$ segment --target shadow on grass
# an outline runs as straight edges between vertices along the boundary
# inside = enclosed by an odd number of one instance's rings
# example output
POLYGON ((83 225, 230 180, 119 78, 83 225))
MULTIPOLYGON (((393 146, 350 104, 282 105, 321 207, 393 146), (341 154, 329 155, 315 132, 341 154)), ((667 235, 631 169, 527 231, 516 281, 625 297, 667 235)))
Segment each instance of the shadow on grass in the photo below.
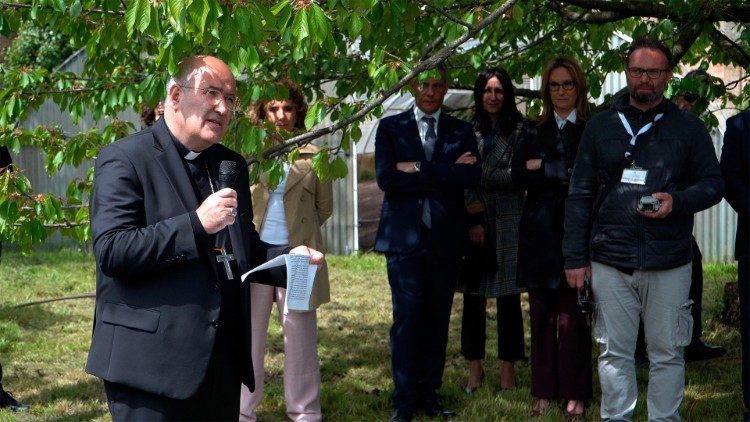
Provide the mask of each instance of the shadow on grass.
MULTIPOLYGON (((0 321, 12 321, 25 331, 36 332, 42 333, 53 327, 60 327, 76 320, 80 319, 80 316, 69 312, 61 312, 52 308, 46 304, 44 305, 38 305, 16 308, 15 305, 4 305, 0 306, 0 321)), ((93 301, 89 300, 92 312, 93 317, 93 301)), ((88 299, 82 299, 78 301, 85 301, 88 299)))
POLYGON ((93 377, 89 377, 70 384, 60 385, 51 385, 45 388, 41 388, 34 394, 18 398, 30 406, 29 413, 17 414, 20 420, 39 420, 60 422, 65 421, 88 421, 102 418, 107 415, 106 402, 101 381, 93 377))

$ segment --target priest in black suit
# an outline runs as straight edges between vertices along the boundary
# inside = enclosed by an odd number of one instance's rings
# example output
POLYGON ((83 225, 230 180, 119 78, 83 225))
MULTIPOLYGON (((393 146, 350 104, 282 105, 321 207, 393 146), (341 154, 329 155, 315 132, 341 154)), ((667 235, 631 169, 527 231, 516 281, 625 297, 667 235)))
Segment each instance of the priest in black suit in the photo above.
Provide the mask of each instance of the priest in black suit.
MULTIPOLYGON (((287 249, 272 249, 261 241, 253 226, 247 167, 242 156, 219 144, 237 106, 235 79, 224 61, 210 56, 196 56, 185 59, 168 83, 164 117, 153 126, 102 149, 96 163, 94 187, 90 205, 92 234, 97 267, 97 297, 93 335, 86 371, 104 380, 109 408, 114 420, 237 420, 241 382, 254 390, 250 346, 249 286, 240 282, 240 274, 287 249), (222 187, 218 167, 226 168, 225 161, 237 169, 234 187, 222 187)), ((322 263, 323 255, 301 246, 290 253, 309 253, 313 264, 322 263)))

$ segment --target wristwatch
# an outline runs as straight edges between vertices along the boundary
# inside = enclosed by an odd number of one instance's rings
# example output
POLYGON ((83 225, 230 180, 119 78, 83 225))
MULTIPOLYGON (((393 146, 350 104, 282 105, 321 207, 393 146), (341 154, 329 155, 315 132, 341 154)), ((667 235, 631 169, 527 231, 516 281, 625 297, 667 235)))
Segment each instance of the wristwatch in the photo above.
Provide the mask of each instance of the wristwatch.
POLYGON ((421 166, 421 162, 417 161, 416 160, 413 165, 415 172, 420 172, 421 166))

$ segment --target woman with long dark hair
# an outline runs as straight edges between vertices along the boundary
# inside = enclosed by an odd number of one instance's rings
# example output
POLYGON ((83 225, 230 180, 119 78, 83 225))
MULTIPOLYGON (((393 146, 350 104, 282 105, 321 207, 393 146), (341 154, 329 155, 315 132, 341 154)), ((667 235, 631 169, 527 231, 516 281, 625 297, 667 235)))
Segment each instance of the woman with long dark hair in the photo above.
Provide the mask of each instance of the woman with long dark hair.
POLYGON ((528 289, 530 306, 532 395, 536 398, 530 416, 540 416, 549 410, 551 401, 559 398, 566 401, 564 415, 570 418, 583 418, 586 403, 592 396, 591 337, 587 318, 579 307, 576 289, 567 285, 562 250, 564 207, 568 186, 580 139, 588 117, 587 88, 586 79, 577 61, 566 57, 557 57, 548 63, 543 74, 541 91, 543 104, 541 117, 524 122, 513 159, 512 179, 527 192, 519 229, 518 268, 518 284, 528 289))
POLYGON ((515 387, 515 362, 524 358, 524 342, 520 296, 521 290, 516 285, 517 231, 523 200, 523 192, 514 186, 511 179, 511 158, 514 152, 516 139, 522 116, 516 107, 514 88, 507 71, 497 68, 491 68, 480 73, 476 79, 474 89, 475 113, 473 122, 482 164, 482 175, 478 189, 467 192, 467 208, 472 220, 469 235, 473 251, 467 259, 458 290, 464 293, 461 342, 462 355, 469 361, 469 376, 465 391, 470 395, 478 388, 484 377, 482 360, 485 356, 486 328, 486 306, 488 298, 496 298, 497 306, 498 356, 501 361, 500 380, 500 389, 511 389, 515 387))

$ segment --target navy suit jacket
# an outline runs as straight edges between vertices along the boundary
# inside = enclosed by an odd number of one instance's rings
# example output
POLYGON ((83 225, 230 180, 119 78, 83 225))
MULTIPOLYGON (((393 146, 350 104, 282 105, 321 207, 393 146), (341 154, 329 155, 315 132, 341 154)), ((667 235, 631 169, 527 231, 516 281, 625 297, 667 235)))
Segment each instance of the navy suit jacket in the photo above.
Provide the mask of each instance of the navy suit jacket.
POLYGON ((419 245, 422 228, 423 201, 429 200, 432 220, 429 243, 432 251, 439 256, 459 257, 464 254, 468 238, 468 226, 466 208, 464 200, 464 189, 477 186, 481 173, 481 165, 479 161, 472 165, 454 164, 458 157, 469 150, 478 159, 479 155, 472 126, 467 122, 441 112, 437 131, 438 137, 431 162, 426 160, 413 108, 402 113, 382 119, 379 124, 376 135, 375 163, 378 185, 384 192, 380 221, 374 249, 379 252, 405 254, 411 252, 419 245), (408 173, 396 170, 397 162, 419 161, 421 166, 420 172, 408 173))
POLYGON ((738 214, 738 222, 735 253, 736 259, 750 260, 750 116, 750 109, 727 120, 721 159, 721 166, 726 185, 725 198, 738 214))
MULTIPOLYGON (((90 205, 92 236, 97 268, 96 307, 92 341, 86 371, 102 379, 171 398, 184 399, 194 395, 204 378, 213 349, 221 302, 216 266, 209 257, 208 246, 196 240, 189 213, 196 210, 199 203, 180 155, 163 120, 153 126, 101 149, 96 162, 94 186, 90 205)), ((254 228, 246 162, 240 155, 221 145, 215 145, 206 150, 212 180, 217 180, 219 162, 228 159, 237 163, 238 216, 228 230, 239 271, 244 272, 280 251, 269 251, 268 245, 260 241, 254 228)), ((245 338, 237 339, 238 344, 244 344, 247 364, 241 380, 252 390, 255 386, 250 355, 249 284, 241 285, 242 323, 245 338)))

